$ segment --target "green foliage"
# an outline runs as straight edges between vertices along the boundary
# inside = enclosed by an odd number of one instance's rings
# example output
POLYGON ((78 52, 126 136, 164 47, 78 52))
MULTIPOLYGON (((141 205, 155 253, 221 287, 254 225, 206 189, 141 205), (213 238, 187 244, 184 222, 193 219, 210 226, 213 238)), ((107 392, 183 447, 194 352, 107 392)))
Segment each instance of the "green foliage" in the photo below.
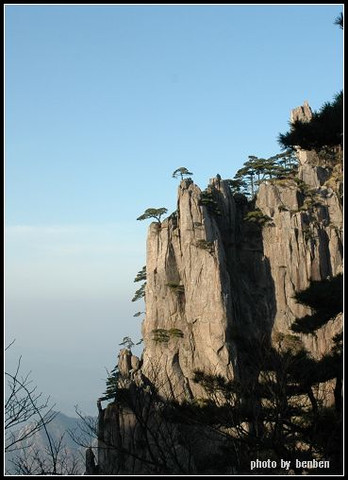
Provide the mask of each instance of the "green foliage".
POLYGON ((124 346, 128 349, 131 350, 132 346, 134 346, 135 345, 131 338, 132 337, 126 336, 128 337, 124 337, 122 341, 119 345, 124 346))
POLYGON ((240 383, 233 381, 227 381, 226 378, 221 375, 208 374, 201 370, 195 370, 193 380, 196 383, 201 385, 207 392, 211 393, 215 393, 219 391, 224 393, 225 395, 229 392, 233 391, 234 393, 240 389, 240 383))
POLYGON ((152 330, 153 335, 154 333, 153 340, 157 343, 168 343, 171 337, 172 338, 183 338, 183 334, 182 330, 174 328, 168 330, 164 329, 156 329, 152 330))
POLYGON ((132 297, 132 302, 134 302, 140 299, 145 297, 145 292, 146 282, 144 282, 141 286, 135 293, 133 299, 132 297))
POLYGON ((278 370, 280 374, 286 373, 286 381, 288 382, 287 393, 293 396, 306 392, 308 386, 311 386, 318 383, 320 375, 320 368, 318 368, 318 362, 312 358, 304 348, 298 348, 296 340, 296 348, 291 347, 286 349, 286 351, 281 353, 278 357, 278 370))
POLYGON ((182 338, 183 338, 184 334, 183 334, 182 330, 175 328, 171 328, 173 329, 169 329, 168 332, 171 337, 182 338))
POLYGON ((126 336, 128 337, 124 337, 122 341, 119 345, 124 346, 129 350, 131 350, 131 349, 134 345, 138 345, 142 343, 143 341, 142 337, 138 342, 134 343, 130 336, 126 336))
POLYGON ((233 179, 228 179, 226 180, 230 189, 233 194, 240 193, 244 193, 247 191, 248 185, 246 181, 241 178, 235 178, 233 179))
POLYGON ((306 289, 295 294, 295 298, 297 302, 303 305, 306 305, 317 310, 330 309, 331 317, 333 317, 342 311, 343 305, 343 275, 340 274, 336 276, 322 281, 312 281, 310 286, 306 289))
MULTIPOLYGON (((134 282, 138 282, 142 281, 144 282, 140 287, 135 293, 133 299, 132 297, 132 302, 134 302, 140 299, 145 297, 146 277, 146 266, 143 266, 142 268, 137 274, 134 280, 134 282)), ((139 312, 141 311, 134 313, 133 317, 137 317, 146 312, 139 312)))
POLYGON ((200 239, 196 241, 196 247, 200 248, 201 249, 206 250, 211 254, 215 253, 214 252, 214 242, 205 240, 206 239, 200 239))
POLYGON ((176 210, 174 211, 169 215, 168 219, 169 219, 174 223, 172 224, 177 225, 178 213, 178 211, 176 210))
POLYGON ((310 188, 308 184, 307 184, 302 180, 296 176, 293 179, 297 185, 303 193, 307 193, 308 189, 310 188))
POLYGON ((272 218, 262 213, 261 210, 257 209, 256 210, 248 212, 244 217, 244 221, 255 223, 262 226, 270 222, 272 222, 272 218))
MULTIPOLYGON (((330 458, 330 468, 332 473, 339 473, 339 465, 341 462, 340 453, 343 442, 343 428, 341 415, 332 407, 322 407, 315 416, 315 418, 309 418, 310 422, 315 425, 310 432, 310 437, 312 444, 312 448, 319 452, 321 458, 330 458)), ((317 473, 320 477, 323 471, 319 469, 315 472, 311 471, 314 475, 317 473)))
POLYGON ((336 18, 334 22, 335 25, 338 25, 343 31, 343 13, 341 12, 336 18))
POLYGON ((303 333, 313 333, 322 326, 339 313, 343 311, 343 277, 341 273, 335 277, 321 281, 312 281, 310 286, 306 289, 295 294, 296 301, 301 304, 309 307, 314 310, 313 314, 305 316, 295 321, 291 327, 294 332, 303 333))
MULTIPOLYGON (((257 380, 246 385, 242 382, 226 380, 223 376, 208 374, 202 371, 195 371, 194 381, 202 386, 208 394, 208 399, 191 411, 191 415, 195 420, 204 415, 205 422, 217 428, 222 427, 224 432, 232 428, 235 445, 243 445, 248 461, 256 454, 258 458, 278 458, 286 455, 288 459, 308 459, 306 452, 310 452, 311 458, 325 458, 328 451, 329 423, 331 418, 331 427, 334 431, 340 424, 340 416, 332 409, 323 408, 313 393, 312 387, 332 377, 334 373, 328 362, 326 367, 319 361, 313 359, 304 349, 298 337, 282 335, 281 342, 288 342, 288 346, 282 350, 268 350, 255 352, 259 359, 260 374, 257 380), (229 399, 228 406, 219 408, 214 400, 221 397, 229 399), (318 422, 324 428, 323 441, 317 433, 318 422), (250 424, 248 431, 239 427, 244 423, 250 424)), ((339 450, 340 443, 338 438, 331 447, 339 450)))
POLYGON ((303 343, 301 339, 298 335, 292 335, 286 334, 279 332, 277 332, 274 337, 274 341, 278 344, 280 349, 283 351, 287 351, 293 353, 298 353, 304 349, 304 347, 303 343))
MULTIPOLYGON (((305 242, 311 241, 313 243, 317 237, 313 229, 313 224, 308 224, 310 225, 304 225, 302 229, 303 235, 305 242)), ((304 205, 298 210, 301 211, 306 211, 307 213, 308 207, 304 205)))
POLYGON ((137 218, 137 220, 141 220, 140 221, 153 218, 154 219, 160 224, 161 222, 161 217, 165 214, 166 214, 168 210, 167 209, 162 207, 162 208, 157 209, 153 208, 149 208, 145 210, 145 211, 142 215, 137 218))
POLYGON ((216 215, 221 215, 221 212, 219 208, 218 203, 216 200, 215 189, 210 186, 205 189, 205 190, 201 192, 199 203, 200 205, 205 206, 206 206, 209 212, 216 215))
POLYGON ((309 122, 305 122, 297 121, 290 125, 290 131, 284 134, 279 134, 278 141, 282 148, 288 148, 293 149, 298 146, 306 150, 315 150, 318 152, 324 147, 329 147, 342 145, 343 141, 343 91, 334 96, 334 101, 325 103, 318 112, 314 112, 312 118, 309 122))
POLYGON ((182 180, 183 180, 185 176, 190 176, 194 174, 188 170, 186 167, 180 167, 174 171, 172 175, 173 178, 178 178, 180 175, 181 179, 182 180))
MULTIPOLYGON (((253 161, 252 159, 257 157, 249 156, 249 161, 245 162, 243 167, 238 170, 234 178, 234 182, 241 182, 238 187, 244 187, 244 189, 241 193, 248 195, 254 196, 255 192, 255 171, 253 167, 253 161)), ((237 184, 237 188, 239 183, 234 183, 237 184)), ((241 192, 240 188, 238 191, 241 192)))
MULTIPOLYGON (((295 297, 298 302, 313 309, 314 313, 296 320, 291 327, 293 331, 309 334, 315 334, 316 330, 326 324, 329 320, 334 318, 343 311, 343 276, 340 274, 333 278, 321 281, 313 281, 307 289, 297 293, 295 297)), ((310 378, 310 385, 318 383, 322 383, 332 379, 336 379, 336 384, 334 392, 335 406, 334 404, 336 419, 331 425, 324 423, 323 427, 333 429, 337 433, 341 428, 340 422, 342 403, 343 352, 343 333, 338 333, 333 338, 333 346, 330 352, 317 361, 311 360, 315 363, 310 370, 304 365, 302 365, 302 372, 307 372, 310 378)), ((339 435, 334 439, 329 439, 333 447, 339 450, 341 445, 341 439, 339 435)), ((312 442, 318 447, 317 443, 320 438, 317 434, 312 438, 312 442)), ((317 425, 320 421, 317 414, 315 420, 317 433, 317 425)), ((327 446, 323 445, 323 451, 327 454, 328 451, 327 446)), ((341 461, 338 454, 336 461, 339 466, 341 461)), ((317 408, 316 412, 322 413, 317 408)))
POLYGON ((134 282, 145 281, 146 281, 146 266, 143 266, 143 267, 137 274, 134 280, 134 282))
POLYGON ((244 163, 243 167, 237 171, 235 177, 231 180, 229 180, 229 185, 233 194, 240 193, 253 197, 261 183, 267 179, 282 178, 296 172, 298 163, 291 150, 287 150, 286 152, 275 155, 266 159, 257 157, 252 155, 248 157, 248 161, 244 163))
POLYGON ((331 354, 334 356, 335 355, 342 356, 343 354, 343 332, 336 334, 333 338, 334 345, 332 348, 331 354))
POLYGON ((120 374, 117 365, 109 374, 106 381, 106 390, 103 394, 103 397, 100 398, 101 401, 114 399, 117 395, 118 389, 118 383, 120 374))
POLYGON ((167 330, 163 329, 155 329, 151 332, 154 334, 153 340, 158 343, 168 343, 170 338, 170 336, 167 330))
POLYGON ((276 155, 272 157, 274 162, 270 171, 268 174, 270 178, 274 177, 279 178, 288 177, 289 175, 294 176, 298 169, 298 161, 291 149, 289 149, 284 152, 276 155))
POLYGON ((184 285, 179 284, 174 282, 169 282, 165 285, 167 286, 177 294, 182 294, 185 292, 185 288, 184 285))

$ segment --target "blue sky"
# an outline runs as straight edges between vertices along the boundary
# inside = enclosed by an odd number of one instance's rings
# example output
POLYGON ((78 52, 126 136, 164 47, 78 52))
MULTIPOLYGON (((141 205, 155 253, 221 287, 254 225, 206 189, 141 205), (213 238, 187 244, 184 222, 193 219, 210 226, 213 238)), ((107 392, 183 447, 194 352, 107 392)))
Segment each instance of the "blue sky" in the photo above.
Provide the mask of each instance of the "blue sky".
POLYGON ((89 414, 95 414, 95 401, 105 387, 105 367, 111 370, 115 364, 120 342, 125 335, 140 339, 140 319, 131 316, 143 306, 130 302, 135 290, 134 277, 145 263, 146 223, 135 220, 148 207, 175 209, 177 181, 170 176, 177 167, 186 166, 194 173, 193 179, 202 189, 218 171, 223 178, 231 178, 251 154, 265 158, 279 152, 277 134, 287 132, 290 110, 306 101, 316 110, 343 87, 343 32, 333 22, 342 10, 342 4, 329 5, 45 5, 6 5, 5 10, 5 83, 6 337, 16 341, 9 354, 9 367, 19 354, 41 390, 50 395, 64 413, 71 414, 76 403, 89 414))

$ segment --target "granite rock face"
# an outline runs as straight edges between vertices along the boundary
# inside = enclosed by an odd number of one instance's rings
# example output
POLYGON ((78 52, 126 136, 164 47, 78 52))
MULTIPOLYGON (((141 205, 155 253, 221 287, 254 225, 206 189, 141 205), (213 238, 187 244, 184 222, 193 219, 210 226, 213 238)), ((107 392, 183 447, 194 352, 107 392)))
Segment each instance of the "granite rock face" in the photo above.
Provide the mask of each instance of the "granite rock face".
POLYGON ((212 179, 208 191, 212 192, 216 203, 202 205, 203 193, 190 179, 182 181, 179 188, 177 213, 160 224, 153 223, 150 227, 147 242, 146 318, 143 323, 144 350, 142 371, 160 390, 165 397, 173 396, 177 399, 192 398, 204 395, 203 391, 193 380, 194 372, 200 370, 210 374, 219 374, 229 379, 242 374, 241 361, 235 339, 236 335, 257 339, 270 337, 275 313, 274 285, 270 273, 270 265, 263 251, 261 231, 243 223, 242 219, 246 210, 246 204, 236 204, 226 181, 212 179))
MULTIPOLYGON (((148 229, 145 291, 146 315, 142 327, 144 349, 141 361, 126 351, 121 352, 118 366, 126 387, 132 395, 132 389, 146 386, 148 393, 154 388, 164 400, 197 401, 206 395, 205 391, 194 379, 197 371, 220 375, 228 380, 236 379, 246 385, 257 378, 260 368, 251 361, 242 345, 246 342, 255 349, 281 345, 279 339, 293 334, 290 328, 295 319, 311 313, 310 309, 297 303, 294 298, 296 292, 306 289, 312 280, 324 280, 342 273, 342 233, 343 223, 340 175, 334 175, 336 167, 321 165, 317 153, 298 150, 299 167, 297 177, 263 181, 254 202, 250 202, 241 194, 232 195, 228 181, 217 178, 211 179, 207 189, 203 191, 189 179, 182 180, 178 189, 177 210, 161 223, 152 223, 148 229), (259 211, 259 221, 246 221, 246 215, 253 210, 259 211)), ((109 406, 99 414, 103 421, 99 440, 106 445, 112 440, 127 445, 137 440, 139 426, 133 413, 124 409, 121 413, 115 405, 109 406)), ((312 335, 298 335, 314 358, 319 359, 331 350, 333 336, 342 331, 342 316, 338 315, 312 335)), ((138 471, 118 459, 108 458, 108 449, 103 448, 99 457, 100 472, 111 472, 107 465, 118 465, 118 472, 138 471)), ((312 113, 307 103, 292 112, 291 120, 310 121, 312 113)), ((180 450, 187 472, 195 468, 180 443, 174 447, 180 450)), ((156 425, 156 414, 151 416, 156 425)))
POLYGON ((297 121, 304 122, 309 122, 312 118, 313 115, 312 110, 307 101, 306 100, 302 106, 297 107, 291 111, 290 118, 290 122, 293 123, 297 121))
MULTIPOLYGON (((193 380, 195 370, 224 375, 228 379, 235 377, 242 378, 251 373, 244 366, 245 359, 239 351, 236 337, 256 342, 269 342, 277 333, 289 334, 291 324, 298 318, 310 313, 309 309, 297 303, 294 298, 295 293, 308 287, 311 280, 322 280, 342 273, 342 207, 338 195, 321 181, 320 176, 310 163, 304 165, 311 169, 312 184, 300 185, 293 180, 261 183, 255 205, 269 219, 261 228, 243 220, 248 206, 239 202, 230 194, 227 181, 211 179, 210 188, 214 193, 220 215, 199 203, 203 192, 189 180, 184 180, 179 188, 177 213, 160 224, 152 224, 149 229, 147 249, 146 317, 143 324, 144 350, 142 372, 158 386, 164 395, 179 398, 200 396, 204 394, 193 380)), ((329 348, 331 336, 318 331, 319 347, 308 334, 301 339, 315 358, 329 348), (325 349, 325 337, 329 343, 325 349)), ((303 166, 299 166, 299 179, 303 166)))
POLYGON ((257 206, 266 214, 272 218, 272 225, 264 227, 262 232, 265 255, 269 258, 271 269, 271 274, 274 281, 277 310, 274 323, 273 332, 278 330, 286 332, 295 318, 303 316, 309 312, 304 307, 296 303, 293 298, 295 293, 308 287, 311 280, 322 280, 342 273, 342 208, 338 196, 330 189, 325 187, 313 188, 304 193, 299 190, 295 182, 290 180, 280 184, 268 185, 264 182, 260 187, 257 199, 257 206))

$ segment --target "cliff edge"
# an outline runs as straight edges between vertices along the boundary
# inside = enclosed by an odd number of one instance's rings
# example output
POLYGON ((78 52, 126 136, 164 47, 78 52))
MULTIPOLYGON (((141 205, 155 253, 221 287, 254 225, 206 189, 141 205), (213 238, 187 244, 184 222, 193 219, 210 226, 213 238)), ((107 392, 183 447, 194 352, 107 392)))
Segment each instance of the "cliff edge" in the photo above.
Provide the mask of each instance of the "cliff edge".
MULTIPOLYGON (((237 381, 251 390, 262 368, 250 356, 250 351, 261 352, 271 348, 288 349, 297 341, 304 345, 314 359, 319 360, 333 348, 333 336, 342 332, 342 316, 338 315, 311 335, 298 334, 294 336, 291 326, 295 320, 311 313, 310 308, 296 302, 295 294, 309 287, 311 282, 330 279, 342 273, 342 167, 339 161, 333 163, 314 152, 297 149, 298 169, 296 176, 263 180, 255 198, 250 202, 242 194, 232 194, 229 181, 218 178, 211 179, 207 188, 203 191, 189 179, 182 180, 178 189, 177 210, 162 222, 155 222, 150 225, 147 238, 146 283, 145 295, 146 315, 142 327, 144 350, 141 360, 133 358, 128 350, 121 351, 119 364, 124 384, 122 388, 132 397, 139 388, 168 402, 175 401, 181 403, 205 401, 208 392, 197 379, 197 374, 217 376, 228 382, 237 381)), ((132 467, 118 454, 125 444, 141 450, 141 428, 136 413, 115 403, 101 411, 99 472, 143 472, 146 467, 133 456, 132 467), (116 442, 118 449, 108 450, 116 442)), ((182 469, 194 472, 205 450, 202 445, 191 459, 187 449, 176 440, 179 436, 176 425, 173 429, 182 469)), ((167 439, 158 422, 158 408, 144 396, 141 409, 147 408, 153 427, 167 439)), ((310 121, 311 113, 309 104, 292 111, 292 120, 310 121)), ((334 384, 328 382, 325 388, 330 390, 325 402, 330 402, 334 394, 334 384)), ((170 471, 181 472, 173 464, 170 471)), ((195 445, 200 445, 196 436, 195 445)))

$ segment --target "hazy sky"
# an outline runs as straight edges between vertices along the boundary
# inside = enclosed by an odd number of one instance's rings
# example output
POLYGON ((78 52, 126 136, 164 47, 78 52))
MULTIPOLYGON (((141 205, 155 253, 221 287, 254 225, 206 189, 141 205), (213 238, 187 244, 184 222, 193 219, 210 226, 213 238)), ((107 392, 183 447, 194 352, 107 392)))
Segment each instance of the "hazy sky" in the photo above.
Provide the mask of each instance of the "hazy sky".
POLYGON ((122 338, 129 335, 135 340, 141 339, 141 319, 132 317, 143 306, 130 300, 139 285, 132 282, 145 262, 147 223, 135 220, 148 207, 175 209, 177 181, 170 176, 177 167, 185 166, 194 172, 193 180, 203 189, 216 173, 230 179, 250 155, 266 157, 280 152, 277 135, 288 130, 290 110, 307 100, 313 109, 318 109, 343 87, 343 32, 334 22, 343 5, 230 5, 9 5, 5 6, 5 95, 6 307, 6 341, 17 340, 9 352, 8 370, 21 353, 24 371, 30 370, 39 389, 52 398, 64 413, 73 415, 75 403, 88 414, 96 415, 95 401, 105 389, 106 370, 114 367, 122 338))

